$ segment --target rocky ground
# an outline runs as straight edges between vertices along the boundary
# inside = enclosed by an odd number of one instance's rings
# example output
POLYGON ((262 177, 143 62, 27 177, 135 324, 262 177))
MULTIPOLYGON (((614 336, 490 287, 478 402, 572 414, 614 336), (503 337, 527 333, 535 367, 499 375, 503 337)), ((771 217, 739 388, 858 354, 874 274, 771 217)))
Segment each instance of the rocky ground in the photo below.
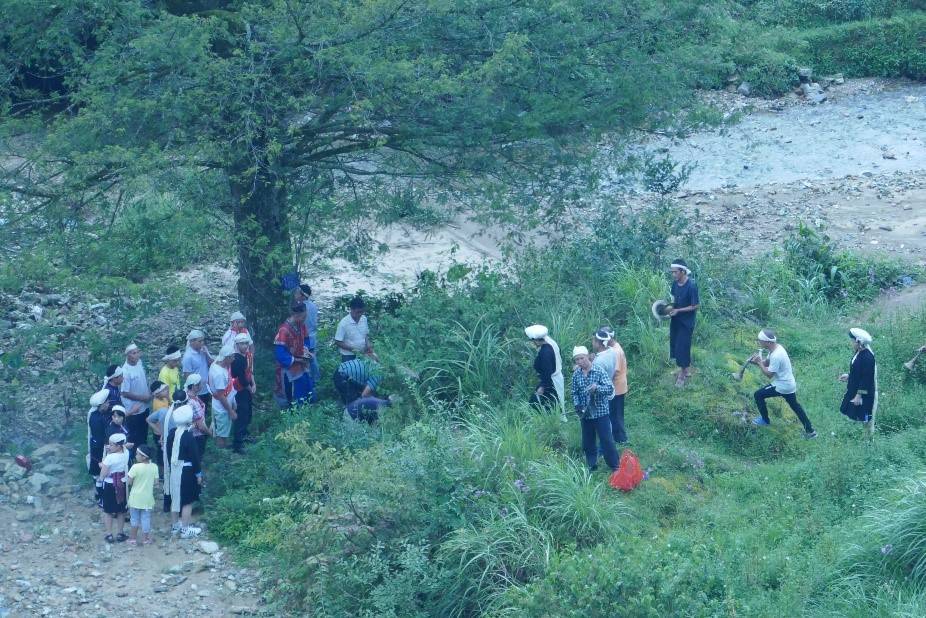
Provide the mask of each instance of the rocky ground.
POLYGON ((170 534, 169 516, 157 511, 153 516, 154 545, 132 547, 126 543, 106 544, 99 513, 87 484, 74 484, 74 464, 80 453, 65 444, 49 443, 32 452, 33 471, 27 471, 8 457, 0 457, 0 529, 5 530, 0 541, 0 618, 19 616, 65 616, 112 615, 165 617, 251 615, 260 614, 257 573, 234 564, 223 550, 206 535, 197 540, 182 540, 170 534))

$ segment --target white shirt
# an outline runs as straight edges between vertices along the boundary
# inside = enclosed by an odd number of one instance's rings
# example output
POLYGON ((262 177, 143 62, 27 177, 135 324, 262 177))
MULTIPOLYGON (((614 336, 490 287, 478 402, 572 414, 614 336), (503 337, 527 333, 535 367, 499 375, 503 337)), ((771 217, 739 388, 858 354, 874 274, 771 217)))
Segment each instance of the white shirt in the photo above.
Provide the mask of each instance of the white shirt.
MULTIPOLYGON (((335 341, 344 343, 353 349, 365 350, 369 333, 368 321, 366 316, 362 315, 359 321, 355 322, 349 314, 340 320, 335 335, 335 341)), ((339 350, 342 356, 354 355, 355 352, 339 348, 339 350)))
POLYGON ((771 382, 772 385, 778 393, 785 394, 791 394, 796 392, 797 386, 793 373, 791 362, 785 348, 779 344, 769 355, 768 360, 768 370, 774 373, 774 377, 771 382))
MULTIPOLYGON (((130 365, 127 361, 122 367, 124 380, 121 386, 121 392, 127 392, 144 396, 150 394, 145 371, 141 359, 134 365, 130 365)), ((134 405, 141 403, 141 411, 148 407, 147 403, 129 399, 122 397, 122 404, 128 413, 134 405)))
MULTIPOLYGON (((214 394, 223 392, 228 386, 230 382, 229 370, 221 365, 217 362, 213 362, 209 369, 208 380, 210 389, 213 395, 212 402, 213 411, 229 413, 214 394)), ((234 388, 227 397, 230 405, 234 397, 234 388)))
POLYGON ((104 482, 112 484, 113 480, 111 475, 114 473, 126 473, 128 469, 129 454, 127 449, 123 449, 122 452, 108 454, 102 459, 101 466, 105 466, 109 469, 109 474, 104 480, 104 482))
MULTIPOLYGON (((600 352, 596 352, 593 362, 593 366, 602 369, 607 376, 612 380, 617 368, 617 362, 616 351, 610 347, 600 352)), ((612 399, 616 395, 612 394, 612 399)))

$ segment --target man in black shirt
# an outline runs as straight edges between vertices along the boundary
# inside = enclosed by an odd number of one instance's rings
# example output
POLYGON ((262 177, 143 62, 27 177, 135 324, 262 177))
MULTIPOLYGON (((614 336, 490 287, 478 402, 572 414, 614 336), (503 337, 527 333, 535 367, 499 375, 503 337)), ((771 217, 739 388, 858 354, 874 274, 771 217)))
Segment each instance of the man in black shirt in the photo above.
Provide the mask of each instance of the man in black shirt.
POLYGON ((248 333, 238 333, 234 338, 235 352, 230 369, 235 391, 235 400, 237 416, 234 422, 233 433, 233 451, 240 454, 243 452, 243 445, 247 436, 248 428, 252 418, 253 398, 256 388, 253 376, 251 345, 252 341, 248 333))
POLYGON ((676 259, 671 265, 671 272, 674 280, 671 287, 673 309, 668 313, 671 317, 670 328, 670 358, 673 358, 680 369, 676 377, 676 387, 684 386, 690 374, 691 356, 691 347, 697 312, 700 302, 697 284, 689 276, 691 272, 684 259, 676 259))

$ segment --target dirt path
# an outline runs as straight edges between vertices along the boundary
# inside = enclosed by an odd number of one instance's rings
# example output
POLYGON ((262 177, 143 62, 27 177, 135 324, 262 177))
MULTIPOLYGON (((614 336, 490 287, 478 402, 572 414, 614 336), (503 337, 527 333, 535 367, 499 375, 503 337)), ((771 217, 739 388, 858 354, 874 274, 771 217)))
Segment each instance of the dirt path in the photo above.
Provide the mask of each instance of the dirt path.
POLYGON ((0 617, 117 615, 166 617, 252 615, 258 613, 257 573, 235 566, 218 545, 209 541, 206 533, 199 540, 182 540, 169 534, 169 516, 157 511, 153 516, 154 545, 131 547, 126 543, 106 544, 98 510, 86 486, 70 484, 77 452, 57 443, 39 448, 33 455, 35 469, 29 475, 9 458, 0 458, 0 551, 0 617))

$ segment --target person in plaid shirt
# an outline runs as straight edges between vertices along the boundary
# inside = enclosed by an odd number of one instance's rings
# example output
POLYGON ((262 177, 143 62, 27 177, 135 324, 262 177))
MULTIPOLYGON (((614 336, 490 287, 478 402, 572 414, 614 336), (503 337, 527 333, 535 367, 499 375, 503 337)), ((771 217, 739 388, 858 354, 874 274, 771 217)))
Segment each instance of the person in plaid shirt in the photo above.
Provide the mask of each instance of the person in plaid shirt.
POLYGON ((578 368, 573 374, 572 383, 572 395, 576 413, 580 419, 582 431, 582 445, 589 468, 594 471, 597 467, 598 450, 596 443, 596 435, 600 442, 605 461, 612 470, 617 470, 619 461, 609 417, 609 401, 614 390, 611 378, 600 367, 593 367, 587 348, 578 345, 573 351, 573 359, 578 368))

